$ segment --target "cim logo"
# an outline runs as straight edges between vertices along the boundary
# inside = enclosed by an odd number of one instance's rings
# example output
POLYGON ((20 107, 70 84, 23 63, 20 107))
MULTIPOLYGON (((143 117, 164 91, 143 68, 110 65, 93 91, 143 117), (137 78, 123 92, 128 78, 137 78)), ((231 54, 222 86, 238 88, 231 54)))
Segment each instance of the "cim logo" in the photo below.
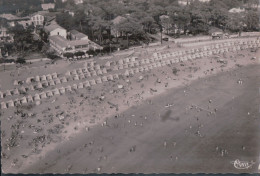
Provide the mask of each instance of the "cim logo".
POLYGON ((241 161, 238 159, 236 160, 231 162, 234 166, 236 169, 247 169, 252 168, 252 166, 256 163, 252 161, 251 162, 245 161, 241 161))

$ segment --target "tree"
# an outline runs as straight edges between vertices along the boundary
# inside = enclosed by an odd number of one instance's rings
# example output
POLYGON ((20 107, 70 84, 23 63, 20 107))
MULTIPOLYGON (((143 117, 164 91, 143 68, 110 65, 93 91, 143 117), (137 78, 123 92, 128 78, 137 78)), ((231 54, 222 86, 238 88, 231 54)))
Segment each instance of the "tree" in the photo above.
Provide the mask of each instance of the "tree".
POLYGON ((245 15, 244 21, 246 25, 246 29, 250 31, 258 30, 259 28, 259 15, 257 11, 250 10, 246 12, 245 15))
POLYGON ((241 32, 243 28, 244 24, 244 19, 242 15, 233 14, 229 14, 228 16, 227 25, 227 29, 231 31, 232 32, 241 32))
POLYGON ((118 31, 124 33, 126 35, 127 41, 127 48, 129 48, 129 35, 134 35, 143 34, 142 26, 138 23, 132 19, 128 18, 127 20, 123 22, 118 24, 117 27, 118 31))
POLYGON ((23 58, 19 58, 21 57, 17 58, 16 63, 23 64, 27 63, 25 62, 27 61, 23 58))
POLYGON ((29 50, 31 46, 33 41, 32 28, 30 28, 24 29, 23 26, 19 25, 15 25, 17 26, 11 28, 10 31, 10 32, 14 34, 14 43, 17 50, 24 52, 25 50, 29 50))

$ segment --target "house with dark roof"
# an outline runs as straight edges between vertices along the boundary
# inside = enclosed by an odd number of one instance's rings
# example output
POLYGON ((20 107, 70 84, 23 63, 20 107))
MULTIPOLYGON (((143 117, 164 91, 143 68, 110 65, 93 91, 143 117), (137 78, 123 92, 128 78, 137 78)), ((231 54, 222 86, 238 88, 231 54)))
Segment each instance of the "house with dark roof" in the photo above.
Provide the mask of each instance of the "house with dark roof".
POLYGON ((80 51, 86 52, 87 51, 91 49, 95 50, 98 49, 103 49, 102 47, 93 42, 89 40, 68 40, 59 35, 53 35, 55 36, 50 36, 49 39, 50 45, 57 53, 61 54, 68 53, 74 53, 80 51))
POLYGON ((8 24, 8 25, 13 27, 18 24, 22 24, 25 27, 31 25, 31 21, 29 17, 20 17, 10 14, 2 14, 1 13, 0 18, 6 19, 8 24))
POLYGON ((88 36, 76 30, 71 30, 70 32, 71 40, 88 40, 88 36))

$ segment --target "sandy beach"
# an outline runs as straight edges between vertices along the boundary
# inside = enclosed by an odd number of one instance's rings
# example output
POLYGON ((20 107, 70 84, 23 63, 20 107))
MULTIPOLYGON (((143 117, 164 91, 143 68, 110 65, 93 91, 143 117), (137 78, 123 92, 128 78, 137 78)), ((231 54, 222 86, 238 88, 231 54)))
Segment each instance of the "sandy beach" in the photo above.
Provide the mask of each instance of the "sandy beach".
MULTIPOLYGON (((256 52, 248 49, 235 52, 229 52, 167 65, 144 72, 137 73, 129 77, 122 76, 117 80, 104 82, 87 88, 77 89, 60 96, 54 96, 42 100, 39 106, 29 105, 1 110, 2 149, 2 168, 5 173, 143 173, 179 173, 183 172, 202 173, 229 172, 242 173, 231 163, 238 159, 242 161, 254 161, 254 165, 246 171, 252 173, 256 172, 259 164, 259 93, 260 81, 259 48, 256 52), (228 62, 224 64, 219 62, 219 58, 228 62)), ((56 65, 50 65, 43 69, 32 69, 29 73, 25 68, 19 71, 7 71, 1 74, 1 90, 12 89, 14 79, 25 81, 26 77, 57 72, 59 77, 66 75, 67 71, 80 68, 83 62, 70 63, 60 60, 56 65)), ((81 80, 75 80, 67 76, 68 82, 45 88, 46 92, 56 87, 61 88, 69 85, 78 84, 81 80)), ((141 53, 142 50, 135 55, 140 58, 151 57, 152 53, 141 53)), ((127 69, 109 72, 121 75, 127 69)), ((105 60, 97 60, 97 64, 104 65, 107 61, 105 60)), ((5 98, 6 101, 20 96, 14 95, 5 98)), ((38 93, 38 90, 32 90, 33 94, 38 93)), ((117 61, 121 58, 113 58, 117 61)))

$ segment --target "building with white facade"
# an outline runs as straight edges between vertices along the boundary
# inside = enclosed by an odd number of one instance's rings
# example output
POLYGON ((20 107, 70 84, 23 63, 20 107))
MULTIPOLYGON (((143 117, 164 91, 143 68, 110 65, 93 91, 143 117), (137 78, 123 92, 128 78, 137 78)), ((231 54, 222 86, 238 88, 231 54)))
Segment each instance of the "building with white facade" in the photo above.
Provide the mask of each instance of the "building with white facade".
POLYGON ((45 26, 44 27, 45 32, 49 34, 49 36, 60 36, 66 39, 67 37, 67 33, 66 29, 65 29, 57 24, 55 23, 53 24, 52 24, 45 26))

